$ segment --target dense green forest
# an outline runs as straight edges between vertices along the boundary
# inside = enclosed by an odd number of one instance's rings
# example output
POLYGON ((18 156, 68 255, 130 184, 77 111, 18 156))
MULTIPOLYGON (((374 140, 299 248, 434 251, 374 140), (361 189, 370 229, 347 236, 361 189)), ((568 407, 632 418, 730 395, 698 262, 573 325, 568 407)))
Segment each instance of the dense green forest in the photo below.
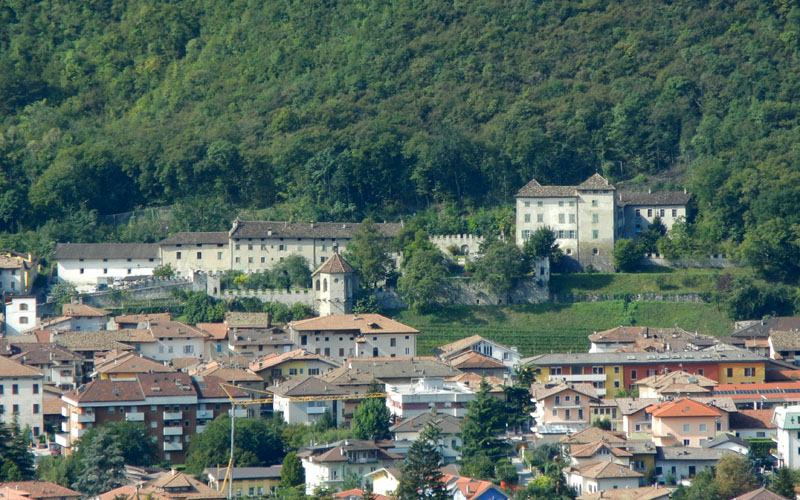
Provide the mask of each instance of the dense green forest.
POLYGON ((243 209, 272 208, 274 214, 301 220, 393 218, 436 204, 453 202, 466 211, 510 203, 516 190, 534 175, 543 183, 574 183, 599 170, 613 181, 656 182, 655 187, 686 187, 696 193, 699 213, 690 231, 699 242, 757 247, 766 240, 782 242, 788 257, 798 256, 800 180, 798 109, 800 105, 800 8, 791 0, 696 1, 432 0, 296 1, 145 0, 6 0, 0 4, 0 231, 17 232, 93 211, 101 215, 195 199, 243 209))

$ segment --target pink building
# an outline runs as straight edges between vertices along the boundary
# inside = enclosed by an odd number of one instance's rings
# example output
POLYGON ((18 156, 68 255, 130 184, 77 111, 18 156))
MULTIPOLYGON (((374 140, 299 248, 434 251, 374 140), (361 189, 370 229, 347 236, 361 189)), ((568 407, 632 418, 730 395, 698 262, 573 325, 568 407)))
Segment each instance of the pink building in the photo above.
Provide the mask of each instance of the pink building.
POLYGON ((658 446, 671 446, 676 444, 694 447, 701 447, 701 440, 712 439, 720 432, 728 431, 728 417, 727 413, 712 406, 688 398, 684 398, 673 402, 648 407, 646 411, 652 415, 652 431, 654 443, 658 446))

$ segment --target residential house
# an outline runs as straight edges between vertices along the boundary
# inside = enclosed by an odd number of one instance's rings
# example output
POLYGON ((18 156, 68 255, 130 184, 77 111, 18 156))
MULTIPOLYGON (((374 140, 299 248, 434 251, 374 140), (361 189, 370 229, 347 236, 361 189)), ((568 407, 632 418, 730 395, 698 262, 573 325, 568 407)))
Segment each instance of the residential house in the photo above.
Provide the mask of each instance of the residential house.
POLYGON ((488 394, 503 402, 507 399, 505 390, 509 385, 505 380, 492 376, 483 376, 470 372, 465 372, 456 375, 444 378, 445 382, 461 383, 472 391, 477 393, 480 389, 482 381, 489 385, 488 394))
POLYGON ((229 474, 226 467, 210 467, 203 470, 208 480, 208 485, 218 491, 227 493, 221 490, 227 474, 226 489, 231 488, 235 498, 250 497, 263 497, 271 495, 280 487, 282 465, 274 465, 267 467, 232 467, 229 474))
POLYGON ((675 223, 682 220, 686 220, 687 214, 687 208, 692 195, 685 191, 646 192, 619 190, 617 194, 617 231, 618 237, 637 239, 639 234, 647 229, 657 216, 668 231, 672 228, 675 223))
POLYGON ((740 339, 743 341, 747 339, 767 339, 770 335, 770 331, 800 331, 800 316, 787 317, 783 316, 773 316, 775 317, 764 318, 759 320, 741 321, 736 323, 736 328, 731 337, 740 339))
POLYGON ((218 273, 231 269, 230 265, 231 261, 228 232, 178 232, 158 242, 159 257, 161 264, 171 266, 177 276, 192 276, 195 271, 218 273))
POLYGON ((127 329, 134 330, 138 330, 147 329, 147 324, 151 321, 160 322, 167 321, 171 321, 171 313, 165 313, 139 314, 115 316, 110 323, 109 329, 114 330, 123 330, 127 329))
POLYGON ((245 368, 241 368, 237 362, 231 363, 224 359, 216 359, 218 360, 208 361, 189 370, 190 375, 205 377, 206 376, 212 376, 218 378, 231 385, 235 385, 242 388, 259 390, 263 388, 263 380, 256 374, 251 372, 245 368))
POLYGON ((709 468, 715 467, 720 458, 725 455, 735 453, 724 449, 679 446, 658 447, 655 463, 655 472, 658 482, 664 484, 670 477, 678 481, 683 481, 693 478, 697 473, 709 468))
POLYGON ((728 431, 728 421, 727 414, 716 407, 687 398, 683 398, 675 401, 648 407, 646 411, 651 414, 653 441, 657 446, 671 446, 678 444, 688 447, 697 447, 702 446, 701 441, 715 437, 718 432, 728 431))
POLYGON ((571 465, 579 465, 587 463, 606 462, 610 462, 624 466, 629 468, 632 454, 624 449, 601 441, 583 444, 573 444, 569 446, 569 454, 571 465))
POLYGON ((616 188, 599 174, 595 174, 576 186, 543 186, 534 179, 520 189, 516 195, 516 242, 520 247, 538 228, 551 227, 556 233, 556 242, 568 259, 574 259, 582 268, 590 265, 599 270, 613 270, 612 254, 616 232, 615 218, 616 214, 616 188))
POLYGON ((460 371, 440 361, 430 357, 404 357, 398 358, 347 359, 343 365, 349 369, 358 370, 388 384, 409 384, 422 377, 431 378, 446 378, 461 375, 460 371))
POLYGON ((586 493, 577 497, 577 500, 668 500, 671 494, 674 490, 669 488, 665 488, 659 485, 647 486, 636 488, 616 489, 599 491, 594 493, 586 493))
POLYGON ((640 398, 673 399, 684 397, 700 397, 711 396, 714 389, 718 384, 716 381, 702 375, 694 374, 680 370, 664 374, 654 374, 636 382, 635 385, 638 389, 640 398))
POLYGON ((10 358, 26 366, 35 367, 44 374, 44 383, 54 385, 65 390, 74 389, 81 380, 83 363, 83 357, 67 349, 54 344, 18 344, 14 346, 19 352, 10 358))
POLYGON ((722 433, 711 439, 706 440, 701 443, 703 447, 708 448, 722 449, 729 450, 744 456, 747 455, 750 449, 750 444, 749 442, 730 433, 722 433))
POLYGON ((800 365, 800 331, 796 330, 785 331, 771 330, 768 338, 769 352, 770 359, 782 360, 796 365, 800 365))
POLYGON ((45 321, 37 328, 43 330, 66 331, 95 331, 106 330, 107 317, 111 314, 103 309, 81 304, 64 304, 62 307, 62 315, 58 317, 49 319, 45 321))
POLYGON ((593 424, 599 420, 607 420, 610 426, 610 430, 614 431, 618 431, 622 429, 622 416, 619 410, 618 402, 616 398, 603 398, 596 402, 590 403, 591 419, 593 424))
POLYGON ((230 311, 225 313, 224 323, 228 330, 236 329, 245 332, 249 330, 260 331, 271 329, 271 315, 267 312, 240 312, 230 311))
POLYGON ((508 347, 490 340, 484 338, 479 335, 475 335, 438 347, 434 351, 438 358, 442 360, 450 360, 472 352, 494 359, 500 362, 510 371, 519 368, 521 357, 516 347, 508 347))
POLYGON ((443 480, 448 498, 455 500, 508 500, 510 497, 498 486, 488 481, 478 480, 472 478, 452 475, 444 475, 443 480))
POLYGON ((595 332, 588 336, 590 343, 589 353, 596 353, 617 352, 624 349, 632 351, 636 341, 646 335, 649 327, 621 326, 611 329, 599 332, 595 332))
MULTIPOLYGON (((56 434, 56 442, 67 450, 91 427, 122 421, 142 422, 156 440, 158 447, 157 459, 177 464, 184 463, 190 437, 203 432, 207 424, 220 415, 231 410, 231 401, 228 394, 237 401, 247 401, 251 399, 249 394, 234 388, 222 388, 222 380, 214 377, 191 377, 187 373, 137 373, 134 380, 95 380, 61 396, 69 419, 62 428, 63 434, 56 434)), ((243 416, 247 416, 247 411, 235 410, 243 416)))
POLYGON ((752 491, 733 498, 732 500, 788 500, 787 498, 769 490, 763 486, 762 487, 752 491))
POLYGON ((490 377, 502 380, 503 377, 510 378, 508 368, 501 362, 495 359, 476 352, 466 352, 447 360, 453 367, 463 372, 467 372, 475 374, 480 377, 490 377))
POLYGON ((341 314, 290 322, 290 336, 295 345, 312 352, 323 354, 338 362, 342 362, 348 358, 365 358, 415 356, 416 352, 416 337, 419 331, 413 328, 378 314, 341 314))
MULTIPOLYGON (((329 370, 317 377, 325 382, 334 384, 356 396, 369 393, 373 383, 377 384, 380 391, 384 391, 385 387, 383 383, 376 380, 370 375, 357 369, 349 369, 346 367, 338 367, 329 370)), ((355 398, 344 400, 344 417, 345 425, 349 426, 352 420, 355 410, 362 401, 362 399, 355 398)))
POLYGON ((207 335, 206 348, 206 357, 210 358, 225 357, 230 355, 228 339, 228 327, 223 323, 197 323, 195 327, 207 335))
POLYGON ((197 328, 175 321, 150 321, 147 325, 147 330, 155 342, 143 344, 137 350, 143 355, 157 361, 168 361, 176 357, 204 359, 205 343, 208 338, 207 334, 197 328))
POLYGON ((160 264, 159 248, 157 244, 135 243, 83 243, 79 244, 57 243, 53 258, 57 265, 57 274, 60 280, 70 282, 76 285, 95 285, 131 276, 147 276, 152 275, 153 269, 160 264))
POLYGON ((170 471, 162 474, 155 478, 142 482, 138 482, 122 486, 97 496, 92 500, 137 500, 144 498, 155 500, 221 500, 227 497, 226 493, 217 490, 207 485, 188 474, 173 469, 170 471))
POLYGON ((108 353, 112 351, 131 351, 142 352, 145 345, 153 344, 157 341, 145 330, 116 330, 114 331, 79 331, 51 332, 46 340, 77 353, 83 357, 83 374, 90 374, 94 372, 94 362, 99 355, 108 353))
POLYGON ((417 379, 408 384, 386 384, 386 403, 392 415, 400 419, 410 418, 429 411, 434 408, 438 413, 447 414, 456 417, 464 417, 468 410, 469 402, 475 398, 475 393, 461 383, 446 383, 443 378, 426 377, 417 379))
POLYGON ((15 418, 21 428, 30 427, 34 436, 39 436, 43 429, 43 388, 44 376, 41 370, 31 366, 27 366, 6 357, 0 357, 0 421, 9 425, 15 418))
POLYGON ((49 481, 28 480, 30 481, 15 481, 0 483, 0 493, 8 491, 13 491, 15 495, 19 495, 27 500, 77 500, 81 497, 81 493, 49 481))
POLYGON ((23 331, 28 330, 36 325, 37 299, 35 295, 10 295, 5 298, 4 326, 6 337, 11 336, 20 335, 23 331))
POLYGON ((533 387, 533 398, 536 402, 536 410, 533 415, 536 423, 536 431, 537 435, 554 434, 562 434, 582 430, 590 426, 591 411, 590 404, 599 402, 598 396, 594 388, 588 384, 580 384, 558 383, 559 384, 540 385, 533 387))
POLYGON ((294 377, 310 375, 315 376, 320 376, 331 370, 340 367, 337 363, 331 359, 319 354, 313 354, 303 349, 296 349, 280 354, 273 352, 259 358, 249 363, 249 370, 259 376, 264 382, 266 387, 281 381, 294 377))
POLYGON ((463 420, 454 416, 436 411, 421 413, 413 417, 404 419, 390 428, 393 435, 396 449, 406 449, 420 437, 422 431, 429 425, 437 427, 441 434, 441 444, 440 449, 445 463, 453 463, 460 459, 460 450, 463 444, 461 437, 461 427, 463 420))
POLYGON ((289 424, 301 424, 310 425, 320 420, 325 412, 330 413, 337 424, 343 423, 344 396, 349 395, 346 391, 336 385, 325 382, 313 376, 307 375, 290 379, 268 389, 274 394, 273 407, 275 412, 280 413, 281 417, 289 424))
POLYGON ((772 420, 773 410, 740 410, 730 414, 729 421, 730 431, 740 438, 747 439, 769 439, 776 434, 776 427, 772 420))
POLYGON ((598 427, 593 426, 573 433, 567 433, 559 439, 559 443, 563 445, 582 444, 587 444, 601 441, 616 446, 620 447, 624 446, 627 441, 623 433, 605 430, 598 427))
POLYGON ((373 492, 369 495, 365 495, 364 490, 360 489, 351 489, 349 490, 342 491, 334 494, 334 498, 338 500, 392 500, 390 496, 376 494, 373 492))
POLYGON ((777 461, 778 467, 787 467, 793 469, 800 467, 800 406, 784 406, 775 408, 771 424, 775 425, 775 437, 772 439, 777 443, 775 451, 773 453, 777 461))
POLYGON ((94 367, 94 371, 90 377, 102 380, 136 380, 137 374, 152 373, 169 373, 176 372, 176 369, 161 362, 155 361, 130 351, 122 351, 114 349, 108 353, 99 355, 95 360, 94 367))
POLYGON ((372 490, 374 493, 394 498, 395 493, 399 484, 401 476, 401 472, 399 469, 391 467, 384 468, 378 469, 376 471, 365 474, 365 477, 369 478, 372 482, 372 490))
POLYGON ((621 352, 605 353, 601 356, 589 353, 561 353, 545 354, 526 359, 525 364, 536 366, 536 379, 543 383, 563 381, 568 382, 588 382, 594 385, 600 397, 605 397, 607 389, 613 392, 621 388, 632 389, 637 381, 647 377, 648 372, 664 374, 682 370, 692 374, 705 376, 721 384, 734 383, 764 383, 766 359, 748 351, 728 346, 715 346, 701 351, 664 353, 632 352, 621 352))
POLYGON ((298 453, 305 471, 305 492, 310 496, 319 486, 335 490, 340 490, 345 480, 351 477, 362 477, 366 474, 382 468, 392 468, 399 465, 403 457, 387 450, 390 443, 383 444, 379 442, 350 439, 324 445, 302 448, 298 453))
POLYGON ((228 343, 229 351, 235 356, 247 356, 252 358, 271 353, 286 353, 290 351, 294 348, 294 343, 282 329, 278 328, 272 328, 260 330, 251 329, 241 330, 237 328, 228 329, 228 343))
POLYGON ((589 353, 625 352, 673 353, 698 351, 720 343, 720 338, 686 331, 680 328, 661 328, 625 326, 621 326, 607 330, 594 333, 588 336, 591 343, 589 353))
POLYGON ((9 294, 29 294, 39 268, 37 260, 31 253, 23 253, 10 250, 0 250, 0 295, 9 294))
MULTIPOLYGON (((237 219, 228 234, 231 256, 230 269, 252 272, 270 269, 289 255, 302 255, 313 267, 321 264, 338 252, 344 252, 349 241, 360 227, 360 223, 325 222, 303 223, 276 221, 244 221, 237 219)), ((396 236, 403 225, 399 223, 377 223, 379 233, 387 238, 396 236)))
POLYGON ((608 461, 596 461, 566 467, 563 471, 568 485, 575 489, 578 494, 587 493, 594 493, 607 490, 631 488, 638 488, 643 478, 642 474, 622 465, 608 461))
POLYGON ((655 398, 617 398, 618 408, 622 416, 622 430, 629 439, 650 439, 652 435, 652 415, 646 411, 647 408, 658 404, 660 400, 655 398))

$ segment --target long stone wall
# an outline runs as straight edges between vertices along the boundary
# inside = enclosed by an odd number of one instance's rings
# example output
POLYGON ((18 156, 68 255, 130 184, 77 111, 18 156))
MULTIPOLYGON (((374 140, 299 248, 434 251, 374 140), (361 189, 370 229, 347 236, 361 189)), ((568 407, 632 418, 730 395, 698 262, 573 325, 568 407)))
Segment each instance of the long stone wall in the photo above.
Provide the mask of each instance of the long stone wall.
POLYGON ((719 268, 721 269, 735 267, 738 265, 731 261, 724 255, 711 255, 707 257, 668 259, 656 254, 648 254, 643 259, 643 263, 667 267, 684 268, 719 268))
POLYGON ((255 298, 263 302, 279 302, 290 306, 296 303, 301 303, 309 306, 313 306, 314 299, 312 290, 308 289, 286 290, 250 290, 228 289, 221 293, 215 294, 214 296, 221 299, 230 300, 237 298, 255 298))
POLYGON ((480 253, 480 246, 485 238, 471 234, 457 234, 455 235, 431 235, 428 240, 443 253, 450 256, 450 247, 456 247, 461 255, 473 256, 480 253))
MULTIPOLYGON (((518 304, 532 304, 546 302, 550 300, 547 283, 533 278, 529 278, 521 281, 516 288, 507 294, 496 294, 488 290, 485 284, 470 278, 447 278, 444 283, 438 303, 442 305, 495 305, 518 304)), ((398 309, 407 307, 394 289, 381 289, 376 292, 376 297, 381 307, 387 309, 398 309)))
POLYGON ((620 294, 610 294, 580 293, 576 294, 566 293, 567 294, 553 294, 552 301, 556 303, 595 302, 618 300, 624 300, 630 302, 652 301, 657 302, 680 302, 697 303, 708 302, 703 294, 695 293, 672 294, 656 293, 620 294))

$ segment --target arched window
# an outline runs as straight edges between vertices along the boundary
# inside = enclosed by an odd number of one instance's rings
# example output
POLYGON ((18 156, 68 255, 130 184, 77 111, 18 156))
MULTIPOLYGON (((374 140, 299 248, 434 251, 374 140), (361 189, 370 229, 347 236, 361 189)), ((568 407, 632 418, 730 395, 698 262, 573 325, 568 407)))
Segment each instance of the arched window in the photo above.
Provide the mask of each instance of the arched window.
POLYGON ((27 311, 28 309, 28 305, 24 303, 21 303, 19 309, 21 311, 27 311))
POLYGON ((316 291, 320 291, 320 281, 321 280, 317 279, 315 285, 315 289, 316 291))
POLYGON ((323 279, 323 292, 327 292, 328 287, 327 280, 328 279, 323 279))

